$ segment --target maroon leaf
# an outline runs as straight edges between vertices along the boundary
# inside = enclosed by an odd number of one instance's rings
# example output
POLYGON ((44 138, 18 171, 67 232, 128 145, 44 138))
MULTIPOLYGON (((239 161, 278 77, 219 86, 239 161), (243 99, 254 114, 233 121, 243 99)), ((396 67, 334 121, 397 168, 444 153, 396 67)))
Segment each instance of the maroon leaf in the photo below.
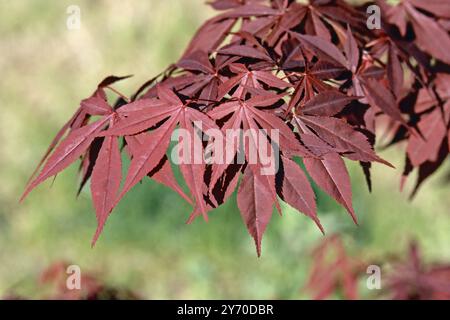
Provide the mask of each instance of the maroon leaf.
MULTIPOLYGON (((423 116, 418 125, 421 135, 415 135, 410 137, 407 150, 408 155, 413 165, 416 166, 420 165, 428 160, 433 161, 437 160, 439 153, 440 147, 447 134, 447 128, 439 108, 435 108, 432 112, 423 116)), ((447 109, 450 109, 450 105, 447 103, 447 109)))
POLYGON ((388 54, 389 54, 388 58, 387 73, 390 87, 391 87, 393 92, 397 98, 400 96, 403 87, 404 77, 404 72, 400 61, 397 54, 396 49, 390 45, 388 54))
POLYGON ((94 96, 89 98, 82 101, 81 104, 81 108, 82 110, 90 115, 94 116, 98 115, 102 116, 110 114, 113 112, 113 109, 109 106, 107 102, 101 98, 97 96, 94 96))
POLYGON ((212 73, 214 72, 213 65, 212 67, 210 60, 209 62, 208 54, 202 51, 196 51, 189 55, 185 56, 177 63, 178 67, 183 68, 189 70, 198 71, 206 73, 212 73))
POLYGON ((317 216, 317 211, 314 191, 313 190, 306 176, 301 168, 293 161, 284 157, 282 159, 284 171, 280 197, 287 203, 301 212, 302 212, 308 216, 316 223, 320 230, 324 233, 323 228, 317 216))
POLYGON ((248 167, 245 172, 239 188, 237 199, 238 206, 245 224, 246 224, 248 231, 255 241, 258 256, 261 256, 261 244, 263 235, 270 220, 273 212, 273 202, 270 189, 265 179, 261 176, 256 174, 248 167))
POLYGON ((207 21, 197 32, 191 41, 183 56, 184 57, 188 56, 193 53, 200 50, 210 54, 213 51, 218 47, 228 34, 231 29, 235 23, 235 20, 229 19, 230 20, 216 19, 214 18, 207 21))
POLYGON ((330 61, 335 62, 347 68, 347 64, 345 56, 342 53, 335 45, 328 41, 322 38, 317 36, 303 35, 296 35, 299 39, 313 49, 317 54, 325 59, 330 61))
POLYGON ((406 122, 403 118, 401 114, 400 110, 397 105, 395 98, 391 92, 382 85, 375 79, 368 79, 363 82, 367 95, 367 97, 372 104, 377 106, 384 112, 395 120, 407 126, 406 122))
POLYGON ((160 127, 151 133, 151 140, 149 139, 151 143, 144 146, 139 150, 136 153, 132 159, 124 185, 120 194, 116 200, 117 204, 123 196, 135 185, 140 181, 158 164, 165 154, 170 143, 171 134, 177 125, 179 114, 174 115, 160 127))
POLYGON ((334 116, 347 106, 350 102, 355 100, 358 97, 347 96, 343 94, 338 91, 331 90, 320 93, 307 102, 306 102, 305 106, 301 109, 303 114, 307 115, 320 116, 334 116))
POLYGON ((95 244, 109 215, 113 209, 120 186, 122 177, 122 167, 118 139, 115 137, 106 137, 103 143, 92 173, 91 186, 92 197, 97 217, 98 225, 97 230, 92 241, 93 246, 95 244))
POLYGON ((356 216, 352 204, 352 193, 350 179, 344 162, 338 154, 334 153, 328 153, 323 156, 323 160, 311 158, 305 158, 304 161, 305 166, 308 172, 317 185, 338 202, 344 206, 350 214, 355 222, 356 224, 357 222, 356 216))
POLYGON ((120 108, 119 114, 127 116, 123 118, 112 128, 103 133, 105 135, 116 135, 114 136, 132 135, 137 134, 154 126, 165 119, 169 118, 169 117, 180 108, 176 105, 172 106, 155 99, 143 99, 124 106, 120 108))
POLYGON ((99 131, 101 131, 110 118, 105 118, 103 119, 81 128, 72 131, 59 145, 48 159, 41 172, 33 181, 29 183, 21 199, 22 200, 28 195, 31 190, 50 177, 55 175, 67 167, 76 160, 87 150, 99 131))
POLYGON ((233 55, 238 56, 270 61, 272 59, 266 54, 250 46, 242 45, 236 45, 229 47, 219 50, 219 54, 229 55, 233 55))
MULTIPOLYGON (((149 177, 162 184, 174 190, 184 199, 189 203, 192 204, 191 199, 184 193, 182 189, 177 182, 175 178, 170 164, 167 156, 164 156, 162 160, 158 164, 148 175, 149 177)), ((131 136, 127 136, 126 139, 132 157, 139 153, 140 150, 147 145, 151 144, 152 135, 146 133, 142 133, 137 135, 131 136)))
POLYGON ((344 46, 345 51, 348 62, 347 67, 350 70, 354 73, 355 73, 358 67, 359 59, 360 57, 359 48, 354 37, 352 32, 349 26, 347 26, 347 40, 344 46))
POLYGON ((299 120, 312 129, 318 134, 318 136, 338 150, 346 155, 349 159, 367 162, 376 161, 391 166, 391 164, 375 155, 375 154, 366 137, 361 133, 355 130, 349 125, 343 121, 335 118, 325 117, 307 116, 305 115, 298 118, 297 121, 299 120))
POLYGON ((278 11, 271 8, 263 5, 253 4, 250 4, 242 6, 221 15, 222 17, 233 18, 240 18, 258 16, 262 16, 275 15, 279 12, 278 11))
POLYGON ((415 34, 418 45, 424 50, 426 51, 436 58, 441 60, 450 65, 450 56, 449 52, 450 48, 450 37, 448 34, 437 22, 416 10, 406 2, 405 7, 412 21, 415 34))

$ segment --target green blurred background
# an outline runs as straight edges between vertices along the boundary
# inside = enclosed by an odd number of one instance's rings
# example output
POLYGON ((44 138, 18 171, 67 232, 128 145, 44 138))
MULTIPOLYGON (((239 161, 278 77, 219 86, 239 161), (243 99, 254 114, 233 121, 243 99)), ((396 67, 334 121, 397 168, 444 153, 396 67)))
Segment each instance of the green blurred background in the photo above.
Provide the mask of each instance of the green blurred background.
MULTIPOLYGON (((40 0, 16 1, 0 0, 0 138, 2 142, 0 149, 0 297, 12 292, 32 297, 40 296, 35 282, 37 275, 54 261, 65 260, 97 273, 110 285, 131 289, 142 297, 152 299, 295 299, 310 298, 302 290, 309 272, 311 249, 322 241, 323 237, 311 221, 291 208, 285 207, 283 218, 275 214, 264 238, 262 258, 257 258, 253 242, 242 222, 233 197, 227 204, 213 212, 209 224, 199 219, 191 225, 184 224, 192 210, 177 194, 149 180, 133 189, 111 216, 96 247, 92 249, 89 243, 97 225, 88 188, 76 199, 77 182, 76 165, 58 176, 52 187, 50 181, 40 187, 21 205, 17 201, 29 176, 59 127, 72 115, 80 100, 90 95, 98 82, 105 76, 134 74, 133 78, 115 85, 121 91, 131 94, 143 83, 177 60, 198 26, 214 12, 200 0, 90 1, 61 0, 57 1, 40 0), (66 26, 68 5, 78 5, 81 10, 81 29, 69 31, 66 26)), ((391 255, 405 255, 409 241, 414 238, 420 243, 426 261, 450 262, 450 186, 444 183, 444 173, 450 169, 448 164, 426 184, 413 202, 408 201, 407 193, 399 193, 399 183, 402 166, 402 150, 394 149, 380 154, 399 168, 395 170, 379 165, 373 166, 374 192, 369 194, 361 171, 356 164, 349 163, 353 183, 354 205, 360 220, 360 227, 355 226, 345 210, 317 190, 320 217, 328 234, 340 233, 349 252, 363 259, 376 260, 391 255)))

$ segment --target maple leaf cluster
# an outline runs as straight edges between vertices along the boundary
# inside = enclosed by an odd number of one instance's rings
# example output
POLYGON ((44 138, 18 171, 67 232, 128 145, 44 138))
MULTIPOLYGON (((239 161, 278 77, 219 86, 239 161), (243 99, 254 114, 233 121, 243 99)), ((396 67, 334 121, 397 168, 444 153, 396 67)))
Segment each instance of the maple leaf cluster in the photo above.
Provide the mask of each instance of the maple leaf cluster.
MULTIPOLYGON (((90 97, 82 101, 79 108, 54 139, 27 187, 24 196, 45 180, 55 175, 81 157, 81 188, 90 180, 92 196, 98 222, 93 244, 97 239, 110 213, 127 192, 143 179, 148 177, 172 189, 194 206, 189 222, 198 216, 208 217, 208 212, 224 203, 237 188, 237 203, 245 224, 256 243, 258 255, 261 251, 261 241, 275 206, 281 214, 280 201, 284 201, 309 217, 323 230, 318 217, 314 192, 309 179, 299 164, 300 159, 312 181, 344 207, 356 222, 350 180, 344 158, 360 162, 370 187, 370 169, 373 162, 392 166, 375 153, 376 128, 383 126, 390 137, 389 145, 404 141, 408 142, 405 177, 416 167, 419 171, 418 187, 443 162, 449 152, 450 88, 450 6, 447 1, 406 0, 393 7, 383 1, 377 2, 382 12, 381 29, 370 30, 367 26, 366 6, 354 6, 340 0, 316 0, 305 4, 290 0, 216 0, 209 4, 221 12, 206 22, 196 33, 180 60, 146 83, 129 98, 114 89, 111 84, 124 78, 110 76, 102 81, 90 97), (213 163, 189 161, 178 164, 190 193, 186 195, 175 179, 168 154, 172 134, 177 127, 190 133, 190 145, 200 144, 203 153, 212 143, 201 139, 209 128, 223 133, 213 138, 227 143, 225 132, 231 130, 278 131, 277 149, 269 147, 279 164, 278 170, 270 174, 261 174, 263 163, 258 151, 254 162, 249 147, 238 142, 226 151, 236 158, 244 158, 242 162, 213 163), (131 161, 126 177, 122 177, 122 149, 131 161), (108 102, 105 90, 112 90, 120 97, 116 103, 108 102)), ((273 142, 267 134, 262 143, 273 147, 273 142)), ((250 134, 248 144, 257 145, 254 135, 250 134)))
MULTIPOLYGON (((363 298, 359 289, 359 283, 366 282, 370 274, 367 266, 374 266, 374 261, 370 262, 358 259, 348 253, 342 239, 337 235, 331 235, 312 251, 313 262, 310 271, 307 282, 301 291, 311 295, 314 300, 322 300, 331 298, 337 293, 347 300, 358 300, 363 298)), ((430 264, 423 262, 418 245, 411 241, 406 259, 401 259, 397 256, 386 257, 381 261, 376 262, 376 266, 382 265, 387 267, 387 272, 383 274, 383 284, 377 294, 383 299, 387 298, 395 300, 448 300, 450 296, 450 265, 443 263, 434 263, 430 264)))
POLYGON ((401 300, 450 300, 450 264, 438 263, 430 265, 424 262, 417 244, 413 242, 410 245, 408 257, 405 261, 395 261, 393 269, 389 274, 387 278, 387 286, 386 291, 389 292, 392 299, 401 300))
POLYGON ((341 238, 337 235, 331 235, 319 244, 312 252, 312 263, 306 285, 300 291, 310 294, 314 300, 323 300, 329 298, 336 292, 340 292, 346 300, 355 300, 360 299, 358 287, 359 278, 364 272, 364 263, 348 254, 341 238))

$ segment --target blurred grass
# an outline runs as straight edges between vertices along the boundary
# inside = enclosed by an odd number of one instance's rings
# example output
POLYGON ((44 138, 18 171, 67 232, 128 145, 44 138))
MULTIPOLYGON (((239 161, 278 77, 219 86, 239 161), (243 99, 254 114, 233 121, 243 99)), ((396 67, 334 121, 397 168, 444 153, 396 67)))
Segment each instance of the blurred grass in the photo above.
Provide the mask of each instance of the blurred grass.
MULTIPOLYGON (((177 59, 198 26, 213 13, 199 0, 95 1, 0 1, 0 102, 2 113, 0 120, 0 182, 0 297, 12 291, 33 296, 38 295, 33 285, 37 274, 54 261, 66 260, 81 266, 82 270, 98 271, 109 284, 130 288, 146 298, 249 298, 308 298, 300 290, 308 274, 310 251, 323 237, 310 220, 286 206, 282 219, 275 212, 263 242, 263 257, 256 258, 253 241, 248 235, 239 215, 234 198, 212 213, 208 225, 200 219, 188 227, 184 224, 192 209, 173 192, 151 181, 147 181, 133 189, 111 216, 96 247, 91 250, 90 243, 96 224, 88 189, 75 199, 77 175, 75 166, 59 175, 51 188, 49 182, 40 187, 22 205, 17 202, 28 177, 57 130, 72 114, 80 100, 88 96, 104 76, 134 74, 132 78, 116 86, 123 92, 130 93, 177 59), (81 6, 81 30, 69 31, 66 27, 66 8, 73 4, 81 6)), ((397 171, 376 164, 373 171, 374 191, 370 196, 358 166, 349 162, 354 187, 354 203, 360 222, 360 227, 355 227, 346 212, 318 190, 319 214, 328 233, 338 233, 342 235, 350 252, 361 254, 363 258, 377 258, 396 253, 405 253, 408 240, 415 238, 421 245, 427 260, 450 261, 450 245, 449 186, 442 183, 442 174, 438 174, 428 182, 413 202, 408 202, 407 194, 397 191, 403 161, 399 150, 391 150, 381 155, 396 165, 397 171)))

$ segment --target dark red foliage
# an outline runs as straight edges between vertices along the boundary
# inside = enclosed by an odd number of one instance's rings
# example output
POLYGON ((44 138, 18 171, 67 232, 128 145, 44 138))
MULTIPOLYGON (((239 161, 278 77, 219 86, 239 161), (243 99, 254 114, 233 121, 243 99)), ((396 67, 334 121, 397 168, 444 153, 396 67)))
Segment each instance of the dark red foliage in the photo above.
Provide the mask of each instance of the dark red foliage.
MULTIPOLYGON (((370 169, 373 162, 392 166, 375 153, 373 149, 379 124, 391 134, 390 144, 406 141, 407 145, 405 178, 417 167, 419 174, 416 190, 443 162, 449 153, 450 91, 450 2, 442 0, 405 0, 395 7, 381 1, 377 2, 382 12, 381 29, 370 30, 366 25, 366 6, 352 6, 341 0, 310 1, 309 6, 290 0, 216 0, 210 4, 221 13, 206 22, 195 35, 180 60, 155 78, 148 81, 129 99, 110 86, 121 77, 109 77, 102 81, 92 96, 82 102, 79 108, 54 139, 27 187, 23 197, 45 180, 57 174, 81 157, 82 186, 90 179, 93 200, 98 222, 95 243, 110 213, 124 195, 142 179, 149 177, 171 188, 194 205, 190 221, 200 215, 207 219, 210 210, 223 204, 238 187, 237 201, 242 217, 260 252, 262 236, 271 217, 273 205, 281 212, 279 198, 313 219, 320 228, 314 193, 305 174, 293 159, 301 159, 313 181, 347 210, 355 221, 350 180, 343 158, 360 162, 370 186, 370 169), (176 181, 167 155, 172 133, 175 128, 181 128, 192 134, 189 142, 193 145, 210 129, 220 129, 222 133, 201 144, 200 150, 190 152, 191 161, 196 152, 205 152, 214 140, 224 142, 232 156, 245 158, 242 163, 209 164, 192 161, 180 165, 180 169, 191 194, 186 196, 176 181), (248 147, 237 143, 229 147, 225 132, 231 129, 264 131, 278 130, 279 142, 275 149, 270 137, 263 138, 274 160, 279 162, 277 173, 261 175, 263 164, 258 150, 255 162, 248 147), (121 145, 131 160, 127 175, 122 177, 121 145), (109 88, 119 95, 118 103, 110 104, 104 94, 109 88), (195 125, 202 122, 202 129, 195 125)), ((256 145, 255 136, 249 135, 249 145, 256 145)))
MULTIPOLYGON (((397 256, 383 257, 381 261, 375 263, 381 270, 380 289, 375 291, 376 298, 400 300, 450 300, 450 265, 442 263, 427 264, 423 262, 416 244, 412 243, 405 259, 397 256), (391 264, 391 268, 386 267, 391 264)), ((338 294, 345 300, 363 299, 357 283, 366 283, 368 275, 366 268, 374 262, 358 260, 347 252, 341 238, 336 234, 325 239, 312 253, 313 262, 306 286, 302 290, 316 300, 328 299, 338 294)))
POLYGON ((430 266, 426 265, 422 260, 417 245, 413 243, 410 247, 409 256, 406 261, 397 263, 388 278, 388 284, 386 290, 393 299, 404 300, 450 300, 450 265, 446 264, 437 264, 430 266))
MULTIPOLYGON (((83 272, 80 276, 80 288, 69 289, 67 285, 67 280, 70 275, 67 271, 70 264, 64 261, 59 261, 53 263, 40 273, 36 280, 36 286, 39 293, 39 299, 62 300, 131 300, 140 299, 139 295, 126 289, 113 287, 106 284, 96 273, 90 272, 83 272)), ((19 296, 13 293, 9 293, 8 295, 1 298, 7 300, 21 300, 30 299, 27 297, 19 296)))
POLYGON ((338 292, 342 295, 344 299, 353 300, 359 299, 358 283, 362 270, 362 263, 351 257, 347 253, 341 238, 337 235, 333 235, 322 242, 318 247, 314 249, 312 256, 313 262, 307 284, 303 290, 312 295, 313 299, 320 300, 328 298, 333 294, 338 292))

